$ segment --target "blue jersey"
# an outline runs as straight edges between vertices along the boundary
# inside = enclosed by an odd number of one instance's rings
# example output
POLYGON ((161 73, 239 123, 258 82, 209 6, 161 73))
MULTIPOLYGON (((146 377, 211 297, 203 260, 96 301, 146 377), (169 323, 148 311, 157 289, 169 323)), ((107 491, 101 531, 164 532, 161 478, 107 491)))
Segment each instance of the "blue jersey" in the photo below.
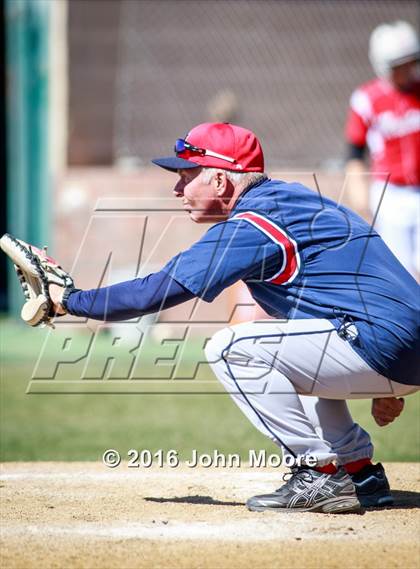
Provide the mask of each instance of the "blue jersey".
POLYGON ((419 286, 391 252, 376 232, 363 220, 353 212, 297 183, 287 183, 268 179, 246 190, 238 200, 227 221, 213 225, 197 243, 172 259, 163 270, 196 296, 210 302, 224 289, 239 280, 243 280, 258 304, 270 315, 279 318, 325 318, 330 320, 337 329, 342 329, 343 323, 354 322, 359 334, 352 341, 352 346, 368 364, 382 375, 401 383, 420 385, 419 286))

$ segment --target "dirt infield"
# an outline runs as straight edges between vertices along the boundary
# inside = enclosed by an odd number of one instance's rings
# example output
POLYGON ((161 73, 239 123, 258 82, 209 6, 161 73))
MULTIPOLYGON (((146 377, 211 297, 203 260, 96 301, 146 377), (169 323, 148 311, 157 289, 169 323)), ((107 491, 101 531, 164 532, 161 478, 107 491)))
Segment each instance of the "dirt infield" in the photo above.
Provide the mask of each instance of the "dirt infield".
POLYGON ((355 568, 418 568, 420 556, 418 541, 420 499, 419 464, 388 464, 387 470, 396 499, 396 507, 349 515, 250 513, 243 505, 248 496, 274 489, 282 481, 279 469, 233 468, 173 468, 129 469, 125 463, 113 470, 96 463, 6 463, 1 466, 1 566, 5 568, 55 567, 60 568, 159 568, 302 567, 355 568))

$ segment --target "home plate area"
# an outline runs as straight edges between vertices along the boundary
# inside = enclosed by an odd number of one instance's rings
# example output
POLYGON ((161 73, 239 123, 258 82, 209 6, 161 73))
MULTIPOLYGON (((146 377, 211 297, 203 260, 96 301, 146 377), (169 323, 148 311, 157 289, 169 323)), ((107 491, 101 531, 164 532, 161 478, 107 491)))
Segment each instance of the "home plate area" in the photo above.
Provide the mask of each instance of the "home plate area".
POLYGON ((418 538, 420 497, 419 464, 395 463, 385 465, 395 498, 395 505, 391 508, 365 511, 359 514, 337 514, 249 512, 244 505, 247 498, 256 494, 270 492, 282 484, 282 468, 189 468, 185 465, 131 469, 124 463, 114 470, 97 463, 3 463, 1 467, 1 538, 0 561, 3 568, 59 567, 114 568, 146 568, 163 567, 180 568, 293 567, 370 568, 418 568, 419 552, 418 538))

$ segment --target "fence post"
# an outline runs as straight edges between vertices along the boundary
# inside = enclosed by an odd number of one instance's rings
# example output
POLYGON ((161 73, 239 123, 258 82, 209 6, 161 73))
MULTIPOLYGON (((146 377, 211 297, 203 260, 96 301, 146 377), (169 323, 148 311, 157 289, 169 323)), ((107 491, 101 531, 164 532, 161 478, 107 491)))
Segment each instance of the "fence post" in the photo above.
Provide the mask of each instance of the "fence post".
MULTIPOLYGON (((49 60, 48 56, 50 0, 6 0, 5 20, 6 24, 6 116, 7 172, 7 195, 8 199, 7 226, 8 231, 16 236, 39 245, 49 242, 51 222, 50 174, 48 140, 48 118, 49 60)), ((22 300, 15 279, 12 268, 9 263, 9 306, 11 314, 16 315, 22 300)))

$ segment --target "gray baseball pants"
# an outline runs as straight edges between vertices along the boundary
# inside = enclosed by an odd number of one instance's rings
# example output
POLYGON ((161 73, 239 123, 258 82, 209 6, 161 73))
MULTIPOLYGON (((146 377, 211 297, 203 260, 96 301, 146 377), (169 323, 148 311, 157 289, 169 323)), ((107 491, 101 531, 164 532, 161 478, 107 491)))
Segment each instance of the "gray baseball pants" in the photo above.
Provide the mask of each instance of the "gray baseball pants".
POLYGON ((290 455, 294 458, 309 456, 316 457, 320 467, 334 460, 342 464, 373 456, 373 448, 369 434, 360 426, 353 421, 346 402, 347 399, 370 399, 378 397, 397 397, 414 393, 419 388, 391 381, 374 371, 353 349, 349 341, 342 339, 329 321, 321 319, 306 319, 289 321, 269 320, 244 323, 217 332, 206 346, 206 356, 215 374, 240 408, 257 429, 272 439, 283 451, 284 456, 290 455))

